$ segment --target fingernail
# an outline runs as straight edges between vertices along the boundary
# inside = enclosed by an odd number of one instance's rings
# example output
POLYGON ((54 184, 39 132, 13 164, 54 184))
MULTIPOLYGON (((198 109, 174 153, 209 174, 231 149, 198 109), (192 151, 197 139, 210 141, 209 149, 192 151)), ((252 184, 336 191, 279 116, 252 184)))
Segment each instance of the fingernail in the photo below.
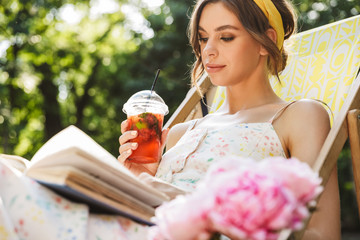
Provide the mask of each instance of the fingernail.
POLYGON ((133 131, 132 130, 131 135, 136 136, 137 135, 137 131, 133 131))
POLYGON ((139 145, 136 143, 132 143, 131 146, 135 148, 139 145))

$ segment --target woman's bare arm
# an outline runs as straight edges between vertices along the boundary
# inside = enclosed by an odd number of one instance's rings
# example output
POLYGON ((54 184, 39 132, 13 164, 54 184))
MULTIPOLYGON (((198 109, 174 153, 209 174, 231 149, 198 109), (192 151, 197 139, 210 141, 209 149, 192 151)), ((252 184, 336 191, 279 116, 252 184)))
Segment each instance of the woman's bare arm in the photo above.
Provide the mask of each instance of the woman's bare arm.
MULTIPOLYGON (((284 112, 279 124, 284 124, 282 128, 284 135, 284 141, 287 146, 291 157, 295 157, 302 161, 307 162, 311 167, 316 160, 330 129, 329 117, 327 112, 320 103, 310 100, 302 100, 290 106, 288 110, 284 112)), ((312 216, 303 238, 307 240, 318 239, 337 240, 341 238, 340 221, 340 205, 337 174, 336 166, 332 171, 331 175, 326 185, 317 205, 317 211, 312 216)))

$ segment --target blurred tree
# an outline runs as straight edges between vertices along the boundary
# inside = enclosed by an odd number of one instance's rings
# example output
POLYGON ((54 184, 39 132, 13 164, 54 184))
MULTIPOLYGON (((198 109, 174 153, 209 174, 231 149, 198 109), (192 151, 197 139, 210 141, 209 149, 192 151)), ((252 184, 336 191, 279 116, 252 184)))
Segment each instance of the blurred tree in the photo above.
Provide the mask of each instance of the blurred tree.
POLYGON ((360 13, 360 3, 356 0, 345 0, 347 1, 339 0, 325 0, 321 1, 315 0, 293 0, 293 3, 296 8, 298 12, 298 23, 299 31, 304 31, 310 29, 340 20, 349 17, 357 15, 360 13))
MULTIPOLYGON (((122 24, 124 17, 121 11, 96 16, 91 12, 95 7, 96 2, 82 1, 49 1, 45 3, 41 1, 9 1, 1 4, 0 11, 3 20, 2 26, 8 26, 2 30, 1 40, 9 45, 1 61, 1 87, 2 91, 1 100, 2 123, 1 134, 5 138, 1 146, 5 152, 31 157, 38 148, 48 139, 67 125, 74 124, 84 129, 88 128, 84 123, 84 118, 89 117, 93 118, 92 123, 97 122, 108 115, 112 111, 110 109, 102 115, 97 115, 92 106, 96 109, 97 105, 108 108, 101 96, 105 95, 106 89, 101 87, 101 68, 104 68, 114 52, 120 52, 124 54, 137 48, 133 42, 124 38, 124 28, 122 24), (78 18, 76 23, 72 18, 78 18)), ((95 129, 94 125, 89 124, 89 130, 95 129)))
POLYGON ((74 124, 90 134, 106 148, 116 156, 118 149, 119 124, 126 117, 122 112, 122 106, 128 97, 138 90, 149 89, 157 68, 162 69, 156 89, 168 104, 172 112, 188 89, 188 67, 192 60, 191 50, 187 43, 186 30, 188 19, 186 13, 192 1, 170 1, 150 11, 148 5, 143 1, 107 1, 115 6, 112 12, 94 14, 98 1, 48 1, 44 3, 40 1, 28 1, 5 1, 0 7, 2 26, 8 26, 0 31, 0 43, 7 45, 0 62, 1 104, 1 139, 0 150, 6 153, 16 154, 30 158, 44 142, 67 125, 74 124), (135 28, 129 20, 138 14, 138 20, 142 21, 144 26, 135 28), (126 14, 130 15, 125 19, 126 14))

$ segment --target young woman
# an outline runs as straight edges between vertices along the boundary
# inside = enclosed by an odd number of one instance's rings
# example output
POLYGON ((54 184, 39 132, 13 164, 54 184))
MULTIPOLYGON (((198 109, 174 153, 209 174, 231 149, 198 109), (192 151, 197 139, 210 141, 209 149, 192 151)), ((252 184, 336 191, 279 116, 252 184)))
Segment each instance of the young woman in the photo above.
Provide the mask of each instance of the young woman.
MULTIPOLYGON (((186 190, 195 190, 197 181, 201 180, 210 164, 224 157, 233 155, 253 158, 259 160, 269 156, 296 157, 312 166, 330 129, 328 114, 320 103, 310 100, 304 100, 288 103, 276 96, 269 83, 269 75, 277 75, 285 68, 287 56, 283 46, 283 41, 291 36, 296 27, 294 14, 290 4, 285 0, 199 0, 195 6, 189 29, 190 41, 197 59, 194 65, 192 76, 193 84, 206 72, 214 85, 226 87, 226 100, 219 110, 200 119, 176 125, 170 130, 164 129, 162 138, 163 146, 166 142, 166 152, 158 164, 134 164, 127 160, 137 145, 128 141, 136 137, 136 131, 127 131, 127 121, 123 122, 121 126, 123 133, 120 137, 119 161, 121 162, 136 174, 146 172, 186 190)), ((318 204, 318 211, 313 214, 303 239, 340 239, 340 228, 339 199, 336 168, 334 169, 318 204)), ((236 240, 236 235, 230 237, 236 240)))

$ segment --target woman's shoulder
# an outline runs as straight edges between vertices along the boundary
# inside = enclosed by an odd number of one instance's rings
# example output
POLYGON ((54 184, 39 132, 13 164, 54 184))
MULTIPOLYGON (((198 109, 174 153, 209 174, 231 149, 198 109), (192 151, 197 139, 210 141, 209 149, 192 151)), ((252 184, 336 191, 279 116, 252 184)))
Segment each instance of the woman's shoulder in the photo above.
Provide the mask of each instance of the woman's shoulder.
POLYGON ((280 123, 282 126, 283 133, 285 138, 286 145, 291 155, 307 162, 312 165, 330 129, 330 120, 329 115, 322 103, 318 101, 309 99, 304 99, 295 102, 288 107, 281 117, 280 123), (308 153, 304 154, 304 149, 307 149, 308 153))
POLYGON ((302 122, 304 123, 314 121, 329 121, 329 115, 327 111, 326 110, 326 105, 320 101, 312 99, 302 99, 297 101, 296 101, 289 105, 288 109, 285 111, 286 117, 291 119, 290 123, 293 122, 302 122))
POLYGON ((319 101, 311 99, 303 99, 290 103, 286 107, 279 117, 278 121, 281 125, 292 133, 297 131, 303 131, 312 130, 319 127, 329 126, 330 122, 330 118, 325 105, 319 101))

